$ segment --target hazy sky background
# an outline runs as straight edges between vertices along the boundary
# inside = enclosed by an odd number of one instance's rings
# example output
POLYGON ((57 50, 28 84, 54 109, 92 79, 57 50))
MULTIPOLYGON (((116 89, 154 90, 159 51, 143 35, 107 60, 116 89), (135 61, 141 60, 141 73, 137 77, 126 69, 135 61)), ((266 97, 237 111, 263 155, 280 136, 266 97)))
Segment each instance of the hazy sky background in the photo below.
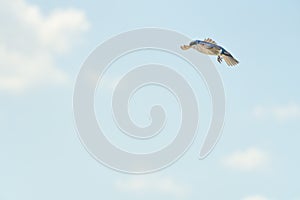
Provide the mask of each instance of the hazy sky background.
MULTIPOLYGON (((300 108, 299 77, 300 71, 298 57, 300 42, 299 11, 300 5, 299 1, 157 1, 123 1, 119 0, 90 2, 82 1, 0 0, 0 143, 0 200, 97 199, 150 199, 255 200, 300 200, 299 174, 300 108), (115 129, 108 110, 101 112, 106 106, 112 91, 111 85, 124 72, 129 70, 132 62, 160 62, 167 63, 186 75, 196 91, 201 104, 204 118, 195 142, 189 150, 180 160, 170 167, 154 174, 134 176, 117 172, 103 166, 91 157, 81 144, 76 132, 73 118, 72 99, 74 84, 82 63, 96 46, 118 33, 142 27, 157 27, 175 30, 195 39, 211 38, 231 52, 241 62, 237 68, 230 68, 216 62, 216 58, 210 57, 223 78, 226 95, 226 120, 222 137, 213 152, 204 160, 198 160, 198 155, 209 119, 209 97, 201 79, 194 76, 188 65, 183 68, 178 58, 152 51, 138 52, 113 65, 102 87, 98 88, 95 107, 99 121, 104 124, 104 129, 115 129)), ((166 106, 170 122, 164 132, 167 136, 158 138, 159 142, 143 143, 113 134, 106 136, 118 145, 137 151, 148 151, 160 145, 166 144, 178 127, 178 108, 168 92, 149 87, 144 92, 135 96, 131 105, 133 118, 141 125, 149 123, 147 110, 152 102, 162 101, 166 106)))

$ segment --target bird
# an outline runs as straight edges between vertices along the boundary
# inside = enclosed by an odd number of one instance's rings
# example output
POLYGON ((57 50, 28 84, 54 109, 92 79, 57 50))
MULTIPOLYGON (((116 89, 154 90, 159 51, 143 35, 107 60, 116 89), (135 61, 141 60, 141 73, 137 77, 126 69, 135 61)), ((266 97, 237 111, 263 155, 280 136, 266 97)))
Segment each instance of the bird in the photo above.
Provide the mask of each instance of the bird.
POLYGON ((207 38, 202 41, 201 40, 197 40, 191 41, 189 45, 185 45, 181 46, 182 51, 183 50, 187 50, 191 48, 193 48, 200 52, 204 54, 211 55, 216 55, 217 57, 217 61, 220 63, 222 63, 223 58, 224 59, 227 65, 230 66, 234 66, 238 64, 240 62, 234 58, 230 53, 221 46, 220 46, 213 40, 209 38, 207 38))

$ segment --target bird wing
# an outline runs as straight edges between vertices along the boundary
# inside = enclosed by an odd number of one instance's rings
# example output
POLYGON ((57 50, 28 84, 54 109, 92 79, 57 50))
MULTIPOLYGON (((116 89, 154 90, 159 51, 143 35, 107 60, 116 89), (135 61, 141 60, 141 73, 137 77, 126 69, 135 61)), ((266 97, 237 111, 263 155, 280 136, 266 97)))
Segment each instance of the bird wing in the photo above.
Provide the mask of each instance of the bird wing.
POLYGON ((207 38, 203 41, 213 44, 218 44, 216 42, 209 38, 207 38))
POLYGON ((228 66, 233 66, 238 64, 240 62, 234 58, 228 51, 224 51, 222 55, 221 55, 223 59, 224 59, 228 66))
POLYGON ((180 48, 183 50, 187 50, 188 49, 192 47, 188 45, 182 45, 180 48))
POLYGON ((192 47, 202 53, 209 55, 214 55, 214 52, 212 51, 213 47, 209 45, 203 44, 199 44, 195 45, 192 47))

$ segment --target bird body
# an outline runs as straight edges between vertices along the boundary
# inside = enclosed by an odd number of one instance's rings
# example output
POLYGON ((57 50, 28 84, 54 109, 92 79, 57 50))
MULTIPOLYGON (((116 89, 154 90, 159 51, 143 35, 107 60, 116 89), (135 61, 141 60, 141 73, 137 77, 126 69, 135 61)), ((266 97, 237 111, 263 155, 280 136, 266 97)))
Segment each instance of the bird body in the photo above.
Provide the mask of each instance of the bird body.
POLYGON ((208 38, 203 41, 199 40, 195 40, 191 42, 190 43, 189 45, 185 45, 181 46, 181 49, 186 50, 190 48, 193 48, 200 52, 204 54, 211 55, 215 55, 217 56, 217 60, 220 64, 221 63, 223 58, 227 64, 227 65, 232 66, 237 65, 239 62, 226 50, 222 47, 218 45, 217 44, 216 42, 209 38, 208 38))

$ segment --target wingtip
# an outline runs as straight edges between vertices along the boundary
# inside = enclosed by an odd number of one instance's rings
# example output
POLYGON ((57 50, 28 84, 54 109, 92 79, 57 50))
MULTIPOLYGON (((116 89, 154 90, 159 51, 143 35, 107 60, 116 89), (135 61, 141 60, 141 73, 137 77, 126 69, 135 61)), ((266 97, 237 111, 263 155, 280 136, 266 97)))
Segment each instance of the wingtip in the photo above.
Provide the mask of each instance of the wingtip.
POLYGON ((179 47, 183 50, 186 50, 192 47, 189 45, 183 45, 179 47))

